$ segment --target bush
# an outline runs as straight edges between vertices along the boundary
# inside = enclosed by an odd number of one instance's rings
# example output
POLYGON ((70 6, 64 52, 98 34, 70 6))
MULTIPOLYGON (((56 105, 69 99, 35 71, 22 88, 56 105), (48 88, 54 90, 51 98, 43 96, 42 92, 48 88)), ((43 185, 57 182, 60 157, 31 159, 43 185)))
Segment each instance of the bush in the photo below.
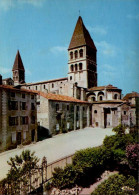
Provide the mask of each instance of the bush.
POLYGON ((127 134, 120 136, 118 135, 106 136, 103 142, 104 146, 108 149, 112 149, 113 150, 118 149, 125 150, 127 145, 129 145, 129 144, 134 142, 134 140, 132 136, 133 135, 127 134))
POLYGON ((109 149, 108 151, 105 147, 101 146, 102 147, 93 148, 89 148, 81 150, 76 152, 73 158, 73 165, 75 165, 84 168, 82 169, 86 168, 90 168, 103 167, 107 164, 107 161, 109 161, 111 157, 111 153, 109 149))
POLYGON ((78 174, 73 165, 68 165, 63 169, 59 167, 55 168, 53 173, 53 177, 52 184, 53 186, 60 189, 68 187, 69 188, 73 187, 74 186, 76 182, 75 183, 78 174))
POLYGON ((103 194, 108 195, 115 195, 113 194, 120 195, 131 194, 131 192, 126 191, 126 193, 123 189, 122 191, 122 187, 127 186, 129 188, 134 188, 136 184, 136 182, 133 176, 130 176, 127 180, 126 177, 124 175, 120 174, 116 174, 111 176, 110 177, 97 187, 97 188, 94 192, 93 191, 91 195, 99 195, 103 194))
POLYGON ((131 144, 127 146, 126 149, 126 154, 130 168, 136 169, 137 171, 139 161, 139 157, 138 153, 139 149, 139 144, 131 144))
POLYGON ((116 133, 117 135, 121 135, 125 134, 126 127, 121 124, 119 124, 119 125, 112 129, 112 131, 116 133))

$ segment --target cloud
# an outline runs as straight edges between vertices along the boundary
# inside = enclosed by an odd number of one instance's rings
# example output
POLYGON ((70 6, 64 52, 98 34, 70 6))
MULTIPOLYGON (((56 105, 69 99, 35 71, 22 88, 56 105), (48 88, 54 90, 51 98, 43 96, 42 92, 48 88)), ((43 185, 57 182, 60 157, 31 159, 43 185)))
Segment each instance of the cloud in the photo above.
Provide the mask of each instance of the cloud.
POLYGON ((137 20, 139 20, 139 14, 135 15, 130 14, 126 16, 128 17, 126 18, 137 20))
POLYGON ((6 74, 11 72, 11 69, 9 68, 0 67, 0 74, 6 74))
POLYGON ((115 46, 114 46, 110 44, 105 41, 100 41, 102 42, 95 42, 98 49, 98 51, 100 51, 103 55, 107 56, 112 57, 116 55, 116 50, 115 46))
POLYGON ((17 7, 25 4, 29 4, 35 7, 41 7, 43 4, 45 0, 0 0, 0 9, 6 11, 14 7, 17 7))
POLYGON ((56 54, 64 52, 67 52, 67 47, 63 46, 54 46, 56 47, 52 47, 50 50, 51 52, 56 54))
POLYGON ((88 26, 87 28, 91 34, 92 33, 102 35, 106 35, 107 33, 106 29, 102 28, 104 27, 98 26, 94 27, 88 26))
POLYGON ((32 74, 32 72, 28 69, 24 70, 26 71, 26 75, 29 76, 33 75, 32 74))

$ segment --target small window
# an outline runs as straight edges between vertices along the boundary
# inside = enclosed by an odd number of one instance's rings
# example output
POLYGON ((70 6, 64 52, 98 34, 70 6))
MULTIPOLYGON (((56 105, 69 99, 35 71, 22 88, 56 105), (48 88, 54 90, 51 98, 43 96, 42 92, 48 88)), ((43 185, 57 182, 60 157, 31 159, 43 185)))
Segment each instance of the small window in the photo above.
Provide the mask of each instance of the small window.
POLYGON ((31 103, 31 110, 35 110, 35 104, 33 103, 31 103))
POLYGON ((59 104, 56 104, 56 111, 59 111, 59 104))
POLYGON ((73 52, 70 52, 70 59, 73 59, 73 52))
POLYGON ((27 116, 23 116, 22 118, 21 116, 21 125, 29 124, 28 123, 28 117, 27 116))
POLYGON ((77 71, 77 64, 75 64, 75 71, 77 71))
POLYGON ((15 97, 15 93, 13 92, 11 92, 11 97, 15 97))
POLYGON ((52 83, 52 88, 54 88, 54 83, 52 83))
POLYGON ((32 116, 31 119, 31 124, 35 124, 35 116, 32 116))
POLYGON ((75 54, 75 59, 78 58, 78 51, 76 49, 75 54))
POLYGON ((126 111, 124 111, 124 115, 126 115, 126 111))
POLYGON ((77 106, 77 111, 79 111, 79 106, 77 106))
POLYGON ((70 76, 70 80, 72 80, 72 76, 70 76))
POLYGON ((30 87, 29 88, 30 90, 30 87))
POLYGON ((67 111, 69 111, 69 105, 67 105, 67 111))
POLYGON ((101 102, 103 100, 103 96, 100 96, 99 100, 100 99, 101 102))
POLYGON ((96 101, 96 98, 94 97, 92 97, 92 101, 96 101))
POLYGON ((94 110, 94 113, 97 114, 97 110, 94 110))
POLYGON ((31 95, 31 99, 34 99, 34 95, 31 95))
POLYGON ((116 93, 114 96, 114 99, 118 99, 118 95, 116 93))
POLYGON ((83 107, 83 111, 85 111, 85 107, 83 107))
POLYGON ((82 70, 82 63, 79 63, 79 70, 82 70))
POLYGON ((79 54, 80 52, 80 57, 83 57, 83 49, 80 49, 79 54))
POLYGON ((45 90, 45 86, 44 84, 44 88, 45 90))
POLYGON ((36 89, 37 91, 37 87, 36 85, 36 89))
POLYGON ((25 94, 23 92, 22 97, 23 98, 25 99, 25 94))
POLYGON ((71 65, 71 72, 73 72, 74 68, 73 69, 73 65, 71 65))
POLYGON ((22 110, 26 110, 26 102, 22 102, 21 104, 21 108, 22 110))

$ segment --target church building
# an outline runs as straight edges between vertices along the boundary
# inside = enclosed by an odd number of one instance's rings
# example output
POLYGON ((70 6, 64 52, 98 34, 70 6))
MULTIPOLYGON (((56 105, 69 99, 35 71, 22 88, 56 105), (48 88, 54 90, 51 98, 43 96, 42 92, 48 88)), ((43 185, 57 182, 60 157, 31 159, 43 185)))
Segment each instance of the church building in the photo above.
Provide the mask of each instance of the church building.
POLYGON ((29 90, 37 94, 36 106, 37 108, 37 114, 38 134, 41 138, 41 132, 48 136, 62 132, 67 132, 73 130, 80 129, 88 126, 105 128, 110 127, 114 127, 121 123, 127 126, 136 126, 136 100, 139 96, 138 92, 134 97, 135 98, 134 105, 131 102, 132 96, 131 94, 130 101, 126 96, 123 100, 121 94, 122 90, 110 84, 103 86, 97 86, 97 49, 94 42, 84 24, 81 16, 79 16, 68 48, 68 70, 67 77, 44 81, 32 83, 25 83, 25 71, 24 67, 19 51, 17 52, 13 68, 13 79, 3 79, 3 85, 10 84, 7 82, 14 83, 14 87, 22 89, 29 90))

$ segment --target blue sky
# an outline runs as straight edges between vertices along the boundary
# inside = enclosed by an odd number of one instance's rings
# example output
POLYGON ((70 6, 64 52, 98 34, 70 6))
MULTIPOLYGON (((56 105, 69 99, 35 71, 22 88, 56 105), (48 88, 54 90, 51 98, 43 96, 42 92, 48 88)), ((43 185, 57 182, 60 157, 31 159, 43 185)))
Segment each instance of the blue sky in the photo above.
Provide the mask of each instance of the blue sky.
POLYGON ((139 0, 57 0, 0 0, 0 74, 2 74, 3 78, 12 77, 12 73, 11 71, 17 50, 19 49, 26 71, 26 82, 33 82, 65 77, 67 76, 68 68, 67 64, 68 60, 67 50, 79 15, 79 9, 85 25, 94 41, 98 51, 97 53, 98 75, 98 85, 103 85, 112 84, 122 89, 124 94, 134 91, 139 92, 139 29, 139 0))

